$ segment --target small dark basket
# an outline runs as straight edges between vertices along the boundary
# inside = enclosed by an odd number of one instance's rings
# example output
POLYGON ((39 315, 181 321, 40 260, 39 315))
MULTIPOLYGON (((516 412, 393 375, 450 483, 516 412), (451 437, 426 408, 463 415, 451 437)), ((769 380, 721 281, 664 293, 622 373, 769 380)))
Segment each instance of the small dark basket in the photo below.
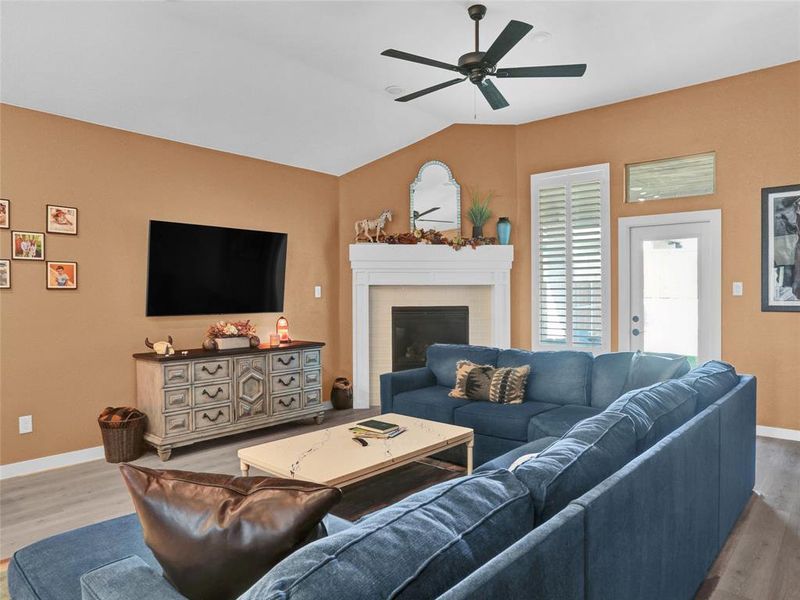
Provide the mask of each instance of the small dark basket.
POLYGON ((144 450, 144 442, 143 437, 148 417, 143 413, 135 409, 118 409, 108 408, 97 418, 101 431, 106 461, 110 463, 116 463, 132 461, 140 457, 144 450), (120 420, 112 421, 111 417, 124 410, 120 420))

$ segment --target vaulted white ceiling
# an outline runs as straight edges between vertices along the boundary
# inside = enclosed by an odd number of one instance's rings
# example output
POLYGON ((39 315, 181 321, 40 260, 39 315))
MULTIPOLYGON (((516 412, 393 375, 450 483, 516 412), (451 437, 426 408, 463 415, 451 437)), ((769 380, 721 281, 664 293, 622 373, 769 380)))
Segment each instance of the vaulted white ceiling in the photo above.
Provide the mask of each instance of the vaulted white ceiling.
POLYGON ((489 11, 481 26, 481 49, 485 50, 510 19, 523 20, 552 35, 548 41, 537 42, 531 33, 500 62, 503 67, 586 62, 589 70, 582 79, 495 80, 512 106, 493 112, 470 83, 466 82, 403 105, 383 90, 392 84, 410 92, 453 78, 451 72, 379 56, 381 51, 390 47, 452 63, 473 47, 473 30, 463 1, 387 2, 66 2, 3 2, 0 8, 1 29, 0 88, 3 102, 145 134, 335 174, 344 173, 454 123, 521 123, 707 81, 800 59, 800 2, 486 2, 489 11))

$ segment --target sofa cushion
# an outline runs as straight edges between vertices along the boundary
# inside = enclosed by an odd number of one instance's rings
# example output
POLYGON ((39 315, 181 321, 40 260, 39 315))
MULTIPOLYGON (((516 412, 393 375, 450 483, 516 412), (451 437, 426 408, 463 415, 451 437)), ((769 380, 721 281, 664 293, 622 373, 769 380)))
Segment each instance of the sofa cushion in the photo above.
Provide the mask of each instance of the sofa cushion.
POLYGON ((591 396, 591 407, 605 408, 622 395, 630 369, 633 352, 613 352, 595 356, 592 371, 591 396))
POLYGON ((413 599, 437 597, 529 532, 533 521, 533 509, 529 491, 509 471, 497 471, 475 474, 439 484, 362 519, 349 529, 306 546, 275 567, 243 596, 242 600, 271 599, 314 600, 331 597, 331 590, 340 590, 350 600, 372 600, 378 598, 413 599))
POLYGON ((600 413, 601 409, 589 406, 568 405, 559 407, 546 413, 538 414, 531 419, 527 429, 527 440, 533 440, 551 436, 560 437, 577 423, 585 419, 600 413))
POLYGON ((679 377, 689 371, 690 366, 686 357, 678 355, 647 353, 638 351, 632 356, 630 367, 623 391, 625 392, 646 387, 670 379, 679 377))
POLYGON ((680 380, 698 393, 696 411, 697 414, 712 404, 736 386, 739 382, 739 377, 732 365, 721 361, 711 360, 685 374, 680 380))
POLYGON ((470 400, 449 397, 451 389, 443 386, 432 386, 424 388, 401 393, 394 396, 393 409, 396 413, 444 423, 453 423, 453 413, 456 408, 470 404, 470 400))
POLYGON ((492 471, 499 469, 507 469, 519 458, 532 454, 538 454, 560 438, 555 437, 545 437, 524 444, 481 465, 474 472, 492 471))
POLYGON ((619 412, 630 416, 636 428, 637 444, 637 451, 642 452, 687 421, 695 414, 697 392, 684 383, 676 380, 669 380, 641 389, 630 391, 611 404, 606 410, 619 412))
POLYGON ((122 464, 120 470, 141 522, 145 541, 161 565, 165 576, 181 593, 193 600, 234 600, 280 561, 303 545, 324 536, 326 532, 321 520, 341 498, 342 492, 337 488, 309 482, 271 477, 236 477, 225 474, 150 469, 130 464, 122 464))
POLYGON ((133 599, 186 600, 186 597, 173 588, 161 574, 155 571, 138 556, 133 555, 113 561, 84 573, 80 578, 83 600, 129 600, 133 599))
POLYGON ((438 385, 454 388, 456 379, 456 363, 461 360, 467 360, 479 365, 496 365, 497 361, 498 349, 489 347, 457 344, 433 344, 427 348, 427 367, 434 373, 438 385))
POLYGON ((560 439, 539 453, 537 457, 527 461, 516 467, 513 472, 532 492, 537 526, 557 513, 570 502, 583 494, 605 479, 636 456, 636 438, 634 424, 628 416, 608 410, 577 424, 560 439))
POLYGON ((465 427, 472 428, 476 434, 481 434, 526 442, 527 438, 528 424, 534 415, 559 408, 559 405, 536 402, 525 402, 517 404, 500 404, 489 402, 473 402, 462 407, 457 408, 454 413, 454 424, 465 427))
POLYGON ((501 350, 497 360, 497 367, 511 367, 529 365, 531 370, 526 387, 526 400, 562 404, 588 405, 590 396, 592 361, 594 361, 590 353, 571 351, 545 352, 533 352, 515 349, 501 350))

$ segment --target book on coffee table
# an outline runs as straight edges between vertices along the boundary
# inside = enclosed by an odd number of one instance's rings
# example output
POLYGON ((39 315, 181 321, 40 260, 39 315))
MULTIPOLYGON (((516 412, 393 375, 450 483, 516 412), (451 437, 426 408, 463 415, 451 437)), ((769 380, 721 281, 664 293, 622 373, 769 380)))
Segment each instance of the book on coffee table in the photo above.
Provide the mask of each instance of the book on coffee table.
POLYGON ((364 430, 382 434, 388 434, 400 427, 396 424, 395 424, 373 419, 357 423, 356 426, 364 430))

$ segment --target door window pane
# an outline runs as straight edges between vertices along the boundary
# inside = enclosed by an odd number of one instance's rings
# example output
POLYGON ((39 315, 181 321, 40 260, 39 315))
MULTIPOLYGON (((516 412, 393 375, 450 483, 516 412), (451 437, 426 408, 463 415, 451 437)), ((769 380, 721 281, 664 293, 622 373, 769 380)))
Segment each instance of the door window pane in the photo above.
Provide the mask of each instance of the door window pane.
POLYGON ((694 366, 698 353, 698 311, 699 305, 698 282, 698 238, 683 238, 667 240, 647 240, 642 242, 643 272, 643 302, 644 306, 643 331, 643 350, 647 352, 662 352, 686 355, 694 366))

